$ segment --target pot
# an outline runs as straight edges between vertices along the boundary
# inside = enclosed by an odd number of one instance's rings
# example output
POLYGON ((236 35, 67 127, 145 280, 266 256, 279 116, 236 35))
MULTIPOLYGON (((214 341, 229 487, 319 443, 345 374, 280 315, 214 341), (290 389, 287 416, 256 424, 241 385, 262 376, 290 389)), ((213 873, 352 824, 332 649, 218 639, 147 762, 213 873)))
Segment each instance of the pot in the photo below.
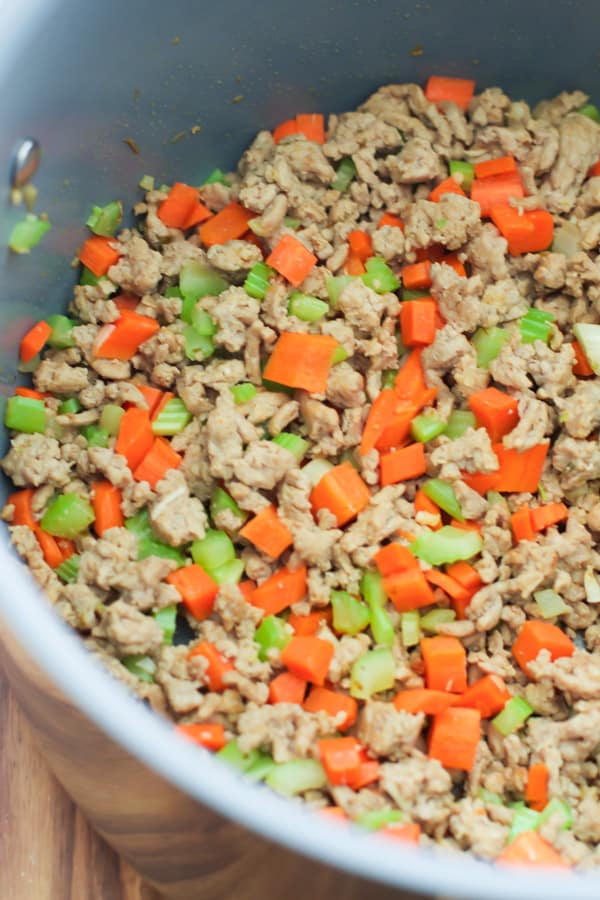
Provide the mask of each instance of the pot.
MULTIPOLYGON (((591 2, 484 2, 377 0, 310 0, 247 4, 234 0, 205 4, 187 0, 86 3, 79 0, 25 0, 0 6, 0 177, 6 187, 13 148, 20 137, 33 136, 42 144, 43 164, 34 181, 39 190, 38 209, 48 211, 53 228, 29 258, 0 253, 0 390, 4 398, 14 390, 18 340, 33 321, 65 306, 74 276, 68 264, 84 237, 83 222, 91 204, 119 197, 130 208, 142 174, 199 183, 215 166, 232 167, 258 127, 270 127, 297 111, 351 109, 381 83, 425 80, 431 72, 475 78, 479 86, 499 84, 511 95, 533 101, 577 86, 600 98, 600 72, 597 54, 597 7, 591 2)), ((216 761, 199 754, 104 673, 49 608, 10 549, 4 528, 0 539, 0 644, 8 677, 52 770, 102 835, 166 896, 216 898, 313 897, 359 898, 368 890, 381 897, 398 897, 400 889, 490 900, 545 898, 595 899, 600 891, 600 874, 562 876, 497 869, 467 856, 436 854, 351 833, 240 779, 216 761)), ((10 229, 21 213, 4 208, 0 221, 0 244, 5 247, 10 229)))

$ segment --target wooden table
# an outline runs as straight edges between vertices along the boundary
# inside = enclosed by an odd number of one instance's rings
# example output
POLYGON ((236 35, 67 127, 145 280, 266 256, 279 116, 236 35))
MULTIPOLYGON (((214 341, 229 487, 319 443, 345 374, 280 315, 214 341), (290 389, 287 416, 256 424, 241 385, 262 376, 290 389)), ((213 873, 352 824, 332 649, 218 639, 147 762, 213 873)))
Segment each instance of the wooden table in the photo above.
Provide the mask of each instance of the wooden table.
POLYGON ((107 846, 92 830, 46 767, 33 742, 30 730, 13 699, 0 668, 0 897, 4 900, 96 900, 159 900, 159 895, 151 888, 144 885, 138 875, 107 846))

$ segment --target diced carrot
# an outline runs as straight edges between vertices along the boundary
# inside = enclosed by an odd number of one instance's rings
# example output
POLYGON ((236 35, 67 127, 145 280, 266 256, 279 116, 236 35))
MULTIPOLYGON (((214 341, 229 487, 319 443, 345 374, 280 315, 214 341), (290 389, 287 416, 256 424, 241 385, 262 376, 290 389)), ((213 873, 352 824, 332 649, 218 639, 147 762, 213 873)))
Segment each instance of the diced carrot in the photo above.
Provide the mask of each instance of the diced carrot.
POLYGON ((119 430, 114 452, 125 457, 131 470, 135 470, 152 447, 154 439, 148 411, 133 407, 124 412, 119 424, 119 430))
POLYGON ((426 687, 436 690, 447 691, 454 693, 463 693, 467 688, 466 671, 466 652, 464 647, 456 637, 439 635, 434 637, 422 639, 420 643, 425 669, 426 687))
POLYGON ((446 768, 458 769, 464 771, 470 771, 473 767, 480 738, 480 714, 478 710, 458 707, 451 707, 435 715, 429 734, 428 754, 430 758, 436 759, 446 768))
POLYGON ((350 252, 349 253, 344 264, 344 270, 345 274, 357 277, 363 275, 366 271, 365 265, 360 257, 350 252))
POLYGON ((255 582, 247 579, 238 583, 237 587, 240 592, 244 598, 247 602, 251 602, 251 597, 257 586, 255 582))
POLYGON ((312 686, 308 696, 304 702, 303 707, 307 712, 324 712, 332 718, 336 719, 337 730, 344 731, 351 727, 357 719, 358 711, 358 703, 352 696, 318 686, 312 686))
POLYGON ((380 455, 380 482, 382 487, 419 477, 426 473, 426 461, 423 443, 416 443, 409 446, 380 455))
POLYGON ((424 298, 419 300, 415 300, 402 303, 400 311, 400 325, 402 341, 405 346, 425 346, 433 343, 436 333, 436 319, 437 303, 432 299, 424 298))
POLYGON ((356 256, 364 262, 374 254, 372 240, 369 234, 359 229, 355 229, 348 234, 347 238, 352 254, 356 256))
POLYGON ((497 443, 516 426, 519 420, 518 403, 517 399, 493 387, 489 387, 470 395, 468 400, 470 408, 476 417, 478 426, 483 427, 487 430, 492 442, 497 443))
POLYGON ((251 543, 262 552, 275 559, 293 543, 293 537, 286 525, 281 521, 274 506, 270 505, 262 510, 241 529, 239 534, 251 543))
POLYGON ((102 326, 96 338, 93 348, 93 355, 97 358, 129 360, 134 356, 140 345, 151 338, 160 328, 159 323, 153 318, 129 311, 124 311, 116 322, 102 326))
POLYGON ((127 311, 135 312, 140 302, 140 297, 128 294, 120 294, 110 298, 115 305, 116 305, 120 312, 127 311))
POLYGON ((57 568, 64 560, 61 550, 55 538, 37 525, 35 529, 35 534, 43 554, 45 562, 53 569, 57 568))
POLYGON ((455 179, 451 175, 437 185, 430 193, 428 199, 433 202, 438 202, 443 195, 451 193, 460 195, 466 198, 466 194, 455 179))
POLYGON ((202 641, 192 649, 188 655, 188 660, 199 655, 204 657, 208 661, 208 665, 205 675, 209 690, 215 692, 222 692, 227 688, 223 677, 228 673, 234 671, 234 666, 232 662, 220 653, 214 645, 206 641, 202 641))
POLYGON ((62 554, 63 561, 67 560, 77 552, 76 546, 72 540, 63 538, 56 538, 56 542, 62 554))
POLYGON ((313 611, 307 614, 302 615, 291 613, 286 621, 293 629, 296 635, 301 636, 314 635, 323 624, 330 625, 332 620, 332 610, 330 606, 325 608, 313 611))
POLYGON ((395 708, 399 711, 404 711, 413 714, 423 713, 427 715, 436 715, 458 702, 456 695, 449 692, 424 688, 415 688, 400 691, 393 700, 395 708))
POLYGON ((467 273, 465 269, 464 265, 459 259, 456 253, 445 255, 441 261, 440 259, 441 264, 449 266, 461 277, 467 277, 467 273))
POLYGON ((311 683, 320 686, 324 684, 334 652, 334 647, 331 642, 314 636, 294 636, 286 646, 281 653, 281 660, 284 666, 297 676, 311 683))
POLYGON ((491 675, 486 675, 469 687, 460 697, 460 706, 479 710, 481 717, 485 719, 493 717, 503 709, 507 701, 511 699, 511 695, 503 681, 499 676, 491 675))
POLYGON ((422 401, 423 397, 429 390, 425 381, 423 369, 421 360, 422 348, 415 348, 409 354, 396 376, 393 389, 399 399, 403 401, 408 405, 426 405, 422 401))
POLYGON ((460 522, 455 519, 450 519, 450 525, 455 528, 460 529, 467 531, 475 531, 481 534, 482 527, 480 523, 473 521, 468 521, 460 522))
POLYGON ((379 550, 373 558, 376 565, 381 575, 386 576, 413 568, 420 569, 419 564, 417 560, 408 548, 396 542, 392 542, 379 550))
POLYGON ((417 261, 420 262, 427 260, 431 262, 441 262, 444 258, 446 254, 446 249, 442 244, 434 243, 426 247, 422 248, 417 248, 415 252, 416 252, 417 261))
POLYGON ((442 516, 439 508, 425 493, 420 487, 416 493, 414 502, 415 514, 422 513, 426 513, 428 517, 427 524, 432 530, 439 530, 442 526, 442 516))
POLYGON ((545 809, 549 799, 548 789, 549 783, 549 772, 548 767, 542 762, 533 764, 529 767, 525 795, 525 799, 529 806, 536 811, 541 812, 545 809))
POLYGON ((22 363, 29 362, 39 353, 46 343, 52 332, 52 329, 46 321, 41 320, 32 327, 21 339, 19 356, 22 363))
POLYGON ((29 488, 13 492, 7 499, 7 505, 13 506, 13 513, 12 520, 10 524, 14 526, 26 526, 35 531, 37 524, 33 513, 32 504, 34 490, 29 488))
POLYGON ((275 142, 277 144, 286 137, 298 133, 298 127, 296 119, 287 120, 277 125, 273 131, 272 135, 275 142))
POLYGON ((183 460, 181 456, 172 447, 169 441, 161 437, 156 437, 151 448, 133 472, 134 478, 138 481, 146 481, 152 489, 164 478, 167 472, 180 466, 183 460))
POLYGON ((290 387, 305 390, 312 393, 324 393, 332 363, 333 354, 338 345, 336 340, 328 335, 282 332, 274 347, 263 373, 266 379, 290 387))
POLYGON ((119 489, 108 480, 92 483, 92 503, 95 515, 94 528, 100 538, 106 530, 115 527, 124 527, 124 517, 121 508, 122 495, 119 489))
POLYGON ((572 656, 575 650, 575 646, 572 640, 557 626, 548 622, 539 620, 527 620, 522 627, 512 649, 513 654, 523 670, 529 677, 533 678, 529 668, 529 663, 536 660, 541 650, 548 650, 551 660, 572 656))
POLYGON ((198 189, 183 183, 175 182, 170 190, 166 200, 161 203, 157 211, 158 218, 168 227, 182 229, 187 229, 211 217, 212 212, 200 203, 198 189))
POLYGON ((188 230, 213 217, 213 213, 203 204, 198 199, 192 208, 188 217, 183 226, 183 230, 188 230))
POLYGON ((531 509, 531 523, 533 531, 537 533, 568 518, 570 512, 563 502, 555 502, 531 509))
MULTIPOLYGON (((149 385, 134 383, 134 385, 144 398, 148 406, 148 413, 152 419, 154 413, 164 396, 164 392, 149 385)), ((168 394, 171 398, 175 395, 172 394, 168 394)))
POLYGON ((521 541, 531 541, 535 539, 535 533, 532 524, 531 515, 531 511, 528 505, 523 505, 511 515, 511 526, 514 538, 517 543, 521 541))
POLYGON ((299 286, 305 279, 317 263, 317 258, 298 238, 286 233, 280 239, 271 253, 267 258, 266 263, 274 269, 295 287, 299 286))
POLYGON ((177 730, 195 743, 209 750, 215 752, 221 749, 226 743, 224 727, 220 724, 216 723, 195 723, 191 724, 185 724, 177 726, 177 730))
POLYGON ((361 455, 365 455, 373 449, 384 430, 395 414, 399 403, 397 394, 391 389, 384 389, 376 397, 369 411, 362 435, 360 449, 361 455))
POLYGON ((465 79, 443 76, 430 76, 426 84, 425 91, 426 98, 431 102, 437 104, 444 102, 454 102, 461 110, 466 111, 473 96, 475 88, 475 82, 469 79, 465 79))
POLYGON ((292 571, 286 567, 280 568, 254 590, 250 598, 251 604, 263 610, 266 615, 275 615, 303 599, 307 591, 307 573, 306 566, 302 566, 292 571))
POLYGON ((160 392, 160 396, 156 405, 151 413, 151 421, 155 421, 161 413, 169 401, 175 397, 175 394, 169 391, 163 391, 165 392, 160 392))
POLYGON ((393 227, 397 227, 404 231, 404 224, 397 216, 387 212, 380 218, 378 225, 378 229, 386 226, 393 227))
POLYGON ((587 174, 588 178, 600 176, 600 159, 592 166, 591 166, 587 174))
POLYGON ((493 473, 485 474, 461 472, 461 476, 465 483, 480 494, 493 490, 506 493, 536 493, 549 447, 549 441, 520 452, 512 448, 506 448, 501 444, 494 444, 492 448, 499 461, 499 469, 493 473))
POLYGON ((297 132, 303 135, 308 141, 312 141, 322 145, 325 141, 325 134, 324 117, 322 114, 313 113, 309 114, 298 114, 296 117, 297 132))
POLYGON ((377 831, 377 836, 401 841, 406 843, 418 845, 420 841, 421 831, 421 826, 417 823, 393 823, 377 831))
POLYGON ((595 373, 590 365, 583 349, 578 341, 573 341, 571 345, 576 357, 576 361, 573 367, 573 373, 580 377, 586 377, 593 376, 595 373))
POLYGON ((431 286, 431 277, 430 273, 431 267, 431 261, 426 260, 406 265, 401 270, 401 276, 404 287, 411 290, 425 290, 431 286))
POLYGON ((383 586, 386 594, 399 612, 414 610, 435 603, 435 597, 420 568, 410 568, 384 577, 383 586))
POLYGON ((367 507, 371 498, 370 490, 350 462, 346 461, 330 469, 318 482, 311 492, 310 500, 314 514, 323 509, 327 509, 335 516, 338 527, 342 527, 354 518, 367 507))
POLYGON ((286 671, 279 674, 270 682, 269 689, 269 702, 272 704, 284 703, 303 704, 307 686, 306 680, 286 671))
POLYGON ((329 782, 334 785, 347 785, 358 775, 362 761, 361 752, 362 748, 360 743, 353 737, 322 739, 318 741, 318 748, 321 761, 329 782))
POLYGON ((79 257, 81 264, 90 270, 96 277, 100 277, 106 274, 110 268, 118 262, 121 254, 114 246, 117 241, 113 238, 94 235, 85 241, 80 250, 79 257))
POLYGON ((518 172, 503 174, 474 180, 471 189, 471 200, 479 203, 481 210, 481 216, 485 218, 490 216, 492 208, 501 204, 507 204, 511 198, 523 198, 525 193, 521 177, 518 172))
POLYGON ((471 593, 475 593, 481 588, 483 583, 476 569, 468 563, 463 561, 458 561, 446 567, 446 572, 466 589, 471 593))
POLYGON ((451 598, 461 603, 468 603, 472 595, 457 581, 447 574, 436 569, 432 568, 424 573, 427 581, 432 585, 441 589, 451 598))
POLYGON ((400 402, 396 396, 396 402, 397 410, 381 433, 375 444, 376 449, 381 453, 401 448, 405 443, 411 432, 411 427, 413 419, 418 414, 419 406, 409 406, 405 407, 399 406, 400 402))
POLYGON ((378 780, 380 776, 379 763, 378 761, 369 757, 364 749, 365 748, 361 748, 360 752, 361 761, 358 770, 355 775, 350 777, 348 781, 348 785, 352 790, 357 791, 378 780))
POLYGON ((17 386, 15 389, 15 395, 25 397, 31 399, 41 400, 44 401, 48 395, 33 389, 21 386, 17 386))
POLYGON ((211 614, 219 587, 217 583, 196 563, 175 570, 167 576, 166 581, 175 587, 181 596, 182 601, 190 613, 199 621, 203 621, 211 614))
POLYGON ((561 856, 556 852, 552 846, 535 831, 527 831, 521 833, 507 846, 496 860, 496 864, 519 867, 541 867, 551 869, 566 869, 570 867, 561 856))
POLYGON ((248 228, 248 222, 257 215, 246 209, 236 201, 232 201, 214 216, 202 224, 198 230, 201 242, 207 247, 228 242, 228 241, 241 238, 248 228))
POLYGON ((552 243, 554 235, 554 221, 552 216, 548 211, 540 209, 520 211, 514 208, 508 203, 502 203, 498 205, 492 205, 489 214, 491 219, 508 243, 508 251, 512 256, 543 251, 549 248, 552 243))
POLYGON ((514 156, 505 156, 474 163, 474 173, 476 179, 484 179, 492 176, 503 175, 513 172, 517 172, 517 164, 514 156))

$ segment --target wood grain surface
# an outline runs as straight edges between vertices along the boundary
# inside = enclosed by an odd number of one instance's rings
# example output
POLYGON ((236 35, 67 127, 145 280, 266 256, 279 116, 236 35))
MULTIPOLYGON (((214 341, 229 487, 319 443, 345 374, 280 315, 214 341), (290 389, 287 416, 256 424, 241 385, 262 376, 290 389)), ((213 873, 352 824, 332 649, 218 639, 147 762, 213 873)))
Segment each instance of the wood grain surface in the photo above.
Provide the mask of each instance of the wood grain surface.
POLYGON ((159 900, 159 895, 151 888, 145 885, 131 867, 120 859, 92 830, 45 765, 32 740, 30 730, 9 690, 0 667, 0 898, 14 900, 136 900, 159 900))

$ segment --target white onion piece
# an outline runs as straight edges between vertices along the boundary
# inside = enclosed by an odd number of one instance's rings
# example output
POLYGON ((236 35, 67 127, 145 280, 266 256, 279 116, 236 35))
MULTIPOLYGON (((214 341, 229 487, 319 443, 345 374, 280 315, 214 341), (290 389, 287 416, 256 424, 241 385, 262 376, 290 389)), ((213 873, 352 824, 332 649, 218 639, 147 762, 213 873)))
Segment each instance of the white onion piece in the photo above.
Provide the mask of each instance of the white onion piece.
POLYGON ((587 568, 584 574, 584 587, 588 603, 595 605, 596 604, 600 604, 600 585, 597 580, 593 571, 591 568, 587 568))
POLYGON ((333 467, 332 463, 327 460, 319 458, 316 458, 304 466, 301 471, 303 476, 313 488, 314 488, 324 475, 333 467))
POLYGON ((552 250, 561 253, 570 259, 581 251, 581 237, 577 225, 568 222, 558 228, 555 232, 552 244, 552 250))
POLYGON ((600 374, 600 325, 588 323, 578 323, 573 326, 573 333, 581 346, 588 361, 595 374, 600 374))

